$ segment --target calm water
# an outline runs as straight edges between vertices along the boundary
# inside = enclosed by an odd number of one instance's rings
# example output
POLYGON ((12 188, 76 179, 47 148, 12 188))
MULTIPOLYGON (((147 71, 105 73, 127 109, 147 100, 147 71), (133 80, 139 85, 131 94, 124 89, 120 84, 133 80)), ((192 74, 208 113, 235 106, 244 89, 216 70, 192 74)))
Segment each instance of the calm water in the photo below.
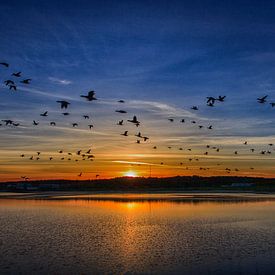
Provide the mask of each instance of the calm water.
POLYGON ((275 201, 249 202, 192 202, 146 201, 140 202, 128 200, 124 202, 112 200, 64 200, 60 201, 38 200, 25 200, 1 199, 0 204, 0 274, 119 274, 123 273, 132 274, 148 273, 177 274, 274 274, 275 266, 275 201))

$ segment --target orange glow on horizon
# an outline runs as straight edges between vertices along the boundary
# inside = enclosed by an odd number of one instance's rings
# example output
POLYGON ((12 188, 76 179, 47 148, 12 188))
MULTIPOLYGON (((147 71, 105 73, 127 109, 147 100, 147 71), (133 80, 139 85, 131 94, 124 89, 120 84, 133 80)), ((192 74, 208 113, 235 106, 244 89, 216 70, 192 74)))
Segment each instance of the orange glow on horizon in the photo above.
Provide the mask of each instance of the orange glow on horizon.
POLYGON ((137 177, 138 176, 136 172, 131 170, 129 171, 128 171, 124 173, 123 172, 123 176, 130 177, 137 177))

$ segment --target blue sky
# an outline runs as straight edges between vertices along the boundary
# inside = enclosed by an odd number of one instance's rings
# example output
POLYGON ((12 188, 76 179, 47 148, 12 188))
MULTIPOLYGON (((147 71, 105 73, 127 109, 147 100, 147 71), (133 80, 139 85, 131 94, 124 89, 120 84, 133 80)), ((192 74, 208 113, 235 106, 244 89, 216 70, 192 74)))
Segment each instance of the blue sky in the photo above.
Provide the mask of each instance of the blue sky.
MULTIPOLYGON (((22 71, 23 77, 32 78, 31 86, 18 85, 18 93, 13 93, 1 85, 0 119, 13 119, 20 122, 20 127, 1 127, 2 173, 7 175, 14 162, 14 170, 18 163, 18 152, 26 150, 35 151, 45 147, 45 153, 55 151, 68 139, 72 139, 68 145, 77 148, 76 139, 88 148, 93 142, 99 161, 111 162, 120 158, 119 149, 125 142, 119 134, 124 128, 118 129, 115 123, 122 117, 113 112, 118 108, 128 109, 128 119, 136 113, 144 121, 142 130, 152 137, 143 157, 154 163, 161 161, 149 149, 155 144, 179 146, 182 141, 184 145, 201 146, 208 142, 222 146, 230 152, 240 143, 247 139, 261 150, 267 149, 265 145, 275 140, 274 111, 269 104, 259 105, 255 98, 269 94, 268 102, 274 102, 275 45, 274 22, 275 3, 270 1, 68 1, 6 1, 0 1, 0 29, 1 35, 0 60, 10 63, 9 69, 0 68, 1 82, 10 77, 11 72, 22 71), (214 124, 214 132, 200 131, 189 124, 182 131, 182 125, 167 122, 168 117, 194 119, 205 125, 214 124), (80 116, 87 113, 92 116, 95 125, 92 142, 87 138, 86 125, 80 116), (73 114, 68 118, 60 117, 60 110, 55 100, 67 99, 72 103, 68 110, 73 114), (227 95, 226 102, 217 104, 213 109, 205 105, 206 96, 227 95), (90 104, 82 100, 79 95, 93 89, 99 100, 90 104), (38 115, 47 109, 51 116, 43 121, 38 115), (33 119, 42 121, 38 129, 31 125, 33 119), (77 122, 81 125, 77 130, 70 127, 70 122, 77 122), (51 129, 47 122, 55 120, 58 126, 51 129), (121 106, 116 103, 117 99, 126 99, 126 104, 121 106), (198 112, 189 109, 194 105, 200 106, 198 112), (107 158, 106 149, 112 155, 107 158), (8 157, 9 165, 5 165, 8 157)), ((131 144, 121 159, 128 161, 131 154, 135 154, 135 144, 131 144)), ((270 172, 274 168, 272 155, 263 162, 270 172)), ((173 154, 162 149, 166 159, 173 154)), ((251 156, 244 150, 252 161, 263 156, 251 156)), ((175 153, 175 162, 184 157, 175 153)), ((40 172, 45 168, 35 164, 40 172)), ((98 170, 103 171, 103 165, 98 164, 98 170)), ((88 171, 91 167, 83 167, 88 171)), ((129 127, 133 132, 137 130, 129 127)))

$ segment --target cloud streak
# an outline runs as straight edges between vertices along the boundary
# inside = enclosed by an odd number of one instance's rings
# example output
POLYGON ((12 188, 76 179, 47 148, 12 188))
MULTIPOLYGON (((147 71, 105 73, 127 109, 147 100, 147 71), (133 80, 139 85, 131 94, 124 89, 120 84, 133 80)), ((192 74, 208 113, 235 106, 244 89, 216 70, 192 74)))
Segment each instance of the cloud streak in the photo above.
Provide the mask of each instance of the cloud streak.
POLYGON ((65 79, 61 79, 54 77, 49 77, 48 79, 54 83, 60 84, 63 85, 68 85, 72 84, 72 81, 65 79))

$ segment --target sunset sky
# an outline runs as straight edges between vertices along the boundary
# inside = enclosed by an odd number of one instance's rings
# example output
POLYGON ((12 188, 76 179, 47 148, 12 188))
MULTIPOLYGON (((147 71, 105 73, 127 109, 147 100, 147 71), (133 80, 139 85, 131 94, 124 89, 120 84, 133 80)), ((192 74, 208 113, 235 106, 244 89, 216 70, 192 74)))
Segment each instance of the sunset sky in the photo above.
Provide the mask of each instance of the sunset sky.
POLYGON ((0 62, 8 62, 10 67, 0 66, 0 120, 11 119, 20 126, 6 126, 2 120, 0 128, 0 180, 18 180, 22 175, 34 179, 89 179, 125 176, 230 175, 275 177, 275 109, 270 103, 275 101, 275 1, 68 1, 0 1, 0 62), (206 106, 206 96, 226 96, 225 102, 216 102, 214 107, 206 106), (79 96, 94 90, 98 100, 89 102, 79 96), (75 154, 79 150, 85 154, 89 149, 95 157, 93 161, 75 154), (17 91, 11 91, 4 83, 9 78, 17 83, 17 91), (56 100, 66 100, 71 103, 67 110, 61 108, 56 100), (135 114, 140 122, 139 128, 128 122, 135 114), (266 104, 259 104, 256 98, 268 95, 266 104), (134 135, 139 133, 150 138, 146 142, 134 135), (32 79, 30 85, 19 83, 27 77, 32 79), (10 74, 22 71, 22 77, 16 78, 10 74), (46 111, 50 114, 46 118, 39 115, 46 111), (115 110, 126 110, 127 114, 119 114, 115 110), (116 125, 123 118, 124 126, 116 125), (198 106, 199 110, 192 110, 191 106, 198 106), (49 126, 51 121, 56 122, 56 126, 49 126), (78 123, 78 127, 73 128, 71 123, 78 123), (126 130, 130 136, 121 136, 126 130), (38 126, 33 125, 33 120, 39 122, 38 126), (88 115, 90 119, 84 119, 82 115, 88 115), (125 104, 117 101, 125 99, 125 104), (70 112, 67 117, 62 112, 70 112), (232 169, 228 174, 225 168, 232 169), (38 150, 40 159, 36 160, 38 150), (207 129, 212 124, 213 130, 207 129), (89 124, 94 126, 90 131, 89 124))

